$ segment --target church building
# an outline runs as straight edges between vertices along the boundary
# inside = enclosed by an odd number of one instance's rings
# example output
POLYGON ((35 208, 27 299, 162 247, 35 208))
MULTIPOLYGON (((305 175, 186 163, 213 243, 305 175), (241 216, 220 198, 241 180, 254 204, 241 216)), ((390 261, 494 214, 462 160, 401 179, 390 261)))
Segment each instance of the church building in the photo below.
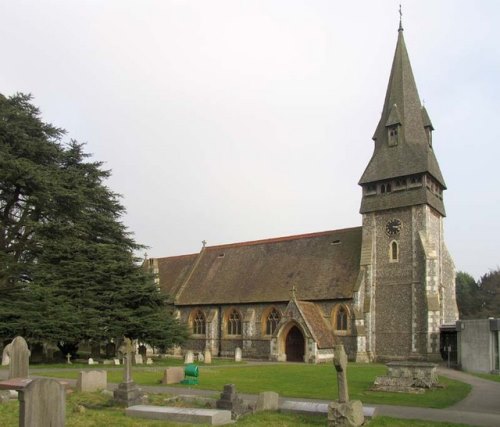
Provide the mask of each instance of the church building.
POLYGON ((238 346, 244 357, 283 361, 300 361, 318 363, 332 360, 334 344, 343 343, 351 361, 363 361, 405 359, 410 360, 434 360, 439 358, 439 341, 440 325, 454 323, 458 318, 455 291, 455 267, 444 242, 443 221, 445 214, 443 192, 446 188, 433 148, 433 126, 426 110, 421 104, 400 25, 397 42, 382 113, 374 134, 374 152, 359 182, 362 189, 361 205, 362 225, 358 227, 239 243, 203 247, 199 253, 146 260, 146 265, 155 272, 160 289, 171 297, 180 320, 189 326, 191 336, 184 346, 185 350, 202 351, 207 348, 216 356, 232 356, 238 346))

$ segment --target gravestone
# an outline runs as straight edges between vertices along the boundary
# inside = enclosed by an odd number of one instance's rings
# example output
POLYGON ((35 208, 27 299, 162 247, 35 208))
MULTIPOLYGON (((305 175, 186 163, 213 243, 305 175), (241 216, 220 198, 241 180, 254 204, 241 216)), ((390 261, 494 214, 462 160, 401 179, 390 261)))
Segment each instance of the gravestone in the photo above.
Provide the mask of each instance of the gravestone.
POLYGON ((197 360, 200 362, 204 362, 204 357, 203 353, 199 352, 197 356, 197 360))
POLYGON ((145 360, 147 356, 147 347, 143 344, 141 344, 138 348, 138 353, 142 356, 143 360, 145 360))
POLYGON ((235 362, 241 362, 242 358, 242 352, 241 348, 237 347, 235 350, 235 362))
POLYGON ((29 362, 30 352, 27 345, 26 341, 22 337, 18 336, 10 343, 11 347, 9 352, 7 353, 10 358, 9 373, 8 379, 15 378, 27 378, 29 375, 29 362))
POLYGON ((357 400, 353 401, 349 401, 347 378, 346 372, 347 366, 347 357, 343 345, 334 345, 334 365, 337 373, 338 393, 339 401, 331 402, 328 407, 328 427, 356 427, 361 426, 364 422, 363 408, 361 401, 357 400))
POLYGON ((113 359, 114 365, 120 365, 120 359, 113 359))
POLYGON ((153 363, 153 362, 152 358, 150 358, 148 357, 146 361, 147 366, 148 365, 152 365, 153 363))
POLYGON ((190 350, 188 350, 185 355, 184 362, 184 364, 192 364, 194 361, 194 356, 192 351, 190 350))
POLYGON ((211 351, 209 349, 205 349, 204 354, 204 363, 207 364, 211 364, 212 362, 212 358, 211 351))
POLYGON ((20 404, 19 413, 19 427, 64 427, 65 423, 65 390, 63 385, 57 381, 52 379, 34 379, 23 390, 19 392, 19 400, 20 404))
POLYGON ((104 366, 105 365, 112 365, 114 362, 112 360, 106 359, 103 361, 104 366))
POLYGON ((170 368, 166 368, 164 372, 164 376, 162 380, 163 385, 164 384, 173 384, 180 383, 184 378, 184 368, 180 367, 172 367, 170 368))
POLYGON ((132 379, 132 353, 133 347, 132 342, 129 338, 125 338, 123 343, 120 349, 123 355, 124 361, 124 366, 123 381, 119 384, 117 389, 114 392, 114 400, 119 404, 127 406, 137 405, 141 403, 142 397, 141 391, 132 379))
POLYGON ((134 358, 135 364, 143 364, 144 362, 143 360, 143 356, 140 354, 135 354, 134 358))
POLYGON ((88 364, 91 365, 95 364, 94 360, 92 359, 94 358, 89 358, 88 360, 88 364))
POLYGON ((279 408, 279 394, 275 392, 270 391, 264 392, 259 393, 256 404, 255 409, 256 412, 269 410, 273 411, 277 411, 279 408))
POLYGON ((106 358, 114 358, 116 355, 116 348, 115 343, 109 342, 108 342, 105 347, 105 350, 106 358))
POLYGON ((372 390, 379 391, 396 392, 400 392, 418 394, 424 393, 426 389, 432 388, 438 386, 437 363, 398 361, 387 363, 388 372, 386 376, 381 376, 376 378, 372 390))
POLYGON ((80 371, 78 379, 77 378, 76 389, 77 391, 86 392, 90 392, 107 389, 107 372, 103 370, 95 371, 80 371))
POLYGON ((236 419, 243 414, 249 412, 248 406, 244 404, 243 400, 239 397, 236 391, 236 386, 233 384, 225 384, 224 388, 220 398, 216 403, 216 409, 231 410, 231 419, 236 419))
POLYGON ((67 362, 67 364, 72 364, 71 359, 71 355, 69 352, 66 356, 67 362))

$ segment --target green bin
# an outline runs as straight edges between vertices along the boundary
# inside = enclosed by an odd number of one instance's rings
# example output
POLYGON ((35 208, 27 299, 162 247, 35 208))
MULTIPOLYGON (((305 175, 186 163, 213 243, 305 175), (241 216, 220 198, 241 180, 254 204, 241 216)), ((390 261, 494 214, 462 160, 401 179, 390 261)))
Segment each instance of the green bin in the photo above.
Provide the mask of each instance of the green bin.
POLYGON ((181 382, 181 384, 187 384, 191 385, 198 384, 199 369, 197 365, 193 364, 186 365, 184 371, 185 377, 181 382))

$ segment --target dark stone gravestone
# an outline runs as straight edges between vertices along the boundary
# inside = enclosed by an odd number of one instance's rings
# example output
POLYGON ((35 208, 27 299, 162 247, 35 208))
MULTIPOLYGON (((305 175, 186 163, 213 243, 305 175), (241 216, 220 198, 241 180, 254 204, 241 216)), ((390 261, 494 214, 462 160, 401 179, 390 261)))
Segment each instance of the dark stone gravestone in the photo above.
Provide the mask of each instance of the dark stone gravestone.
POLYGON ((220 398, 216 403, 216 409, 231 410, 231 419, 236 419, 243 414, 249 412, 250 410, 247 405, 245 405, 242 399, 238 395, 236 391, 236 386, 233 384, 225 384, 224 388, 220 398))

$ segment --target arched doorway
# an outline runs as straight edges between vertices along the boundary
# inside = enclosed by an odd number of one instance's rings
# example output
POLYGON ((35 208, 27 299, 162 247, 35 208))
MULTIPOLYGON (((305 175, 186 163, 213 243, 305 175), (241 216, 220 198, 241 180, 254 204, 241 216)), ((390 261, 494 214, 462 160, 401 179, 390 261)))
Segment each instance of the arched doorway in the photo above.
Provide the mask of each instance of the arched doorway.
POLYGON ((286 337, 285 344, 286 361, 302 362, 304 361, 305 347, 305 342, 303 334, 297 326, 293 326, 289 331, 286 337))

